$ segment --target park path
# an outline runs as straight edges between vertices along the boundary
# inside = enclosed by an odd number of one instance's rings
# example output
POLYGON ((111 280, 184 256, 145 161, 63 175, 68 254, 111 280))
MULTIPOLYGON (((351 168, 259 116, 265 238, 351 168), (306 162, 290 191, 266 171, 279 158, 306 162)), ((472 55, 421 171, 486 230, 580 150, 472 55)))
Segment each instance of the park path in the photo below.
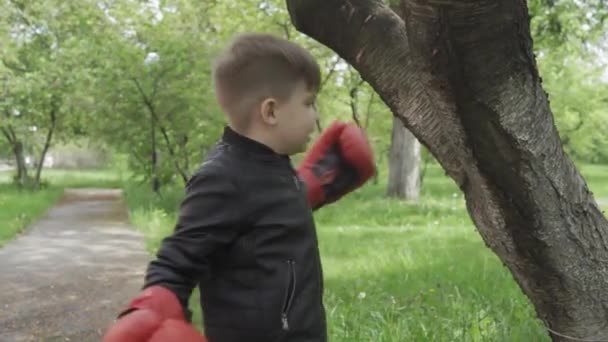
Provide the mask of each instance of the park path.
POLYGON ((141 287, 146 266, 150 257, 145 251, 143 237, 128 225, 126 210, 121 200, 121 192, 114 190, 83 189, 79 190, 67 190, 62 200, 24 234, 0 249, 0 342, 57 341, 100 341, 103 333, 113 321, 117 313, 141 287))

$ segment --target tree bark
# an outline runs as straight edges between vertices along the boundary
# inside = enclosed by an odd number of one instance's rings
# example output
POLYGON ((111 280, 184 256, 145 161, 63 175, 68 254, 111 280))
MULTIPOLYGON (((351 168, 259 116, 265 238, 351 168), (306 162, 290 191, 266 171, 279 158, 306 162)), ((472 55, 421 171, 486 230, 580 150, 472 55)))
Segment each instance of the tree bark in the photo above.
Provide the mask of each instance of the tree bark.
POLYGON ((608 340, 608 224, 579 172, 562 149, 546 94, 543 90, 532 50, 528 13, 525 1, 497 0, 466 1, 462 0, 429 1, 407 0, 402 3, 403 19, 378 0, 287 0, 288 10, 297 29, 332 49, 357 69, 413 134, 426 146, 464 193, 468 211, 482 238, 510 270, 515 280, 534 305, 554 341, 569 341, 573 338, 591 340, 608 340))
POLYGON ((421 152, 420 144, 412 133, 408 131, 399 118, 394 116, 393 123, 389 156, 389 174, 387 190, 387 196, 403 199, 409 201, 418 201, 420 193, 420 174, 421 152))

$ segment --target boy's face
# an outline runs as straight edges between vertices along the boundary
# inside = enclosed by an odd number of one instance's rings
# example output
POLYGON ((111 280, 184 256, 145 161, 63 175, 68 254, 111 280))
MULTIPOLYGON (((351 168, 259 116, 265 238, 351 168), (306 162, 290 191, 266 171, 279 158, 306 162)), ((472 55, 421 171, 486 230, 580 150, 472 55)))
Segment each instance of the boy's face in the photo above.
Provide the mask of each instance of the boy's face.
POLYGON ((310 136, 314 131, 318 114, 315 107, 316 93, 308 89, 306 82, 302 81, 297 84, 291 97, 285 101, 276 103, 274 110, 274 114, 276 122, 272 130, 277 147, 285 154, 291 155, 305 151, 310 140, 310 136))

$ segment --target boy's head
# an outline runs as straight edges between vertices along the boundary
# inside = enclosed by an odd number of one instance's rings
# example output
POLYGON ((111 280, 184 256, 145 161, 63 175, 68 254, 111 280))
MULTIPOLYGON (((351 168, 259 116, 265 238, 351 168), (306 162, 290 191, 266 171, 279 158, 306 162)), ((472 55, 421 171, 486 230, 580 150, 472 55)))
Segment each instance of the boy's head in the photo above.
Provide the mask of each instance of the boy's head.
POLYGON ((314 130, 317 114, 314 104, 316 95, 320 84, 320 68, 311 54, 301 47, 289 41, 268 34, 250 33, 237 36, 217 60, 214 69, 215 90, 219 104, 227 115, 231 126, 239 132, 267 144, 278 153, 291 155, 305 150, 310 135, 314 130))

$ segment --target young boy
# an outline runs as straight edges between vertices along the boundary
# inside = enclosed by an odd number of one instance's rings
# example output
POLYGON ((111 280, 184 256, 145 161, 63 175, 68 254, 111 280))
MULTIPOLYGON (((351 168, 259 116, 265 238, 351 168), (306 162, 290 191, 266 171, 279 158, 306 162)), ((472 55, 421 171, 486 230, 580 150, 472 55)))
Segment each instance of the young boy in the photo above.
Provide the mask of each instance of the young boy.
POLYGON ((321 265, 312 211, 335 201, 364 184, 375 172, 372 151, 363 133, 355 125, 336 122, 321 135, 296 171, 291 167, 290 156, 305 151, 317 119, 314 103, 320 80, 319 66, 308 52, 291 42, 264 34, 245 34, 236 38, 216 63, 214 73, 217 99, 229 121, 221 140, 189 182, 174 233, 163 241, 156 258, 149 265, 142 294, 133 300, 105 336, 105 342, 142 341, 206 341, 190 324, 188 301, 195 286, 199 286, 204 319, 204 333, 209 342, 237 342, 306 341, 323 342, 327 340, 325 314, 322 300, 323 286, 321 265))

